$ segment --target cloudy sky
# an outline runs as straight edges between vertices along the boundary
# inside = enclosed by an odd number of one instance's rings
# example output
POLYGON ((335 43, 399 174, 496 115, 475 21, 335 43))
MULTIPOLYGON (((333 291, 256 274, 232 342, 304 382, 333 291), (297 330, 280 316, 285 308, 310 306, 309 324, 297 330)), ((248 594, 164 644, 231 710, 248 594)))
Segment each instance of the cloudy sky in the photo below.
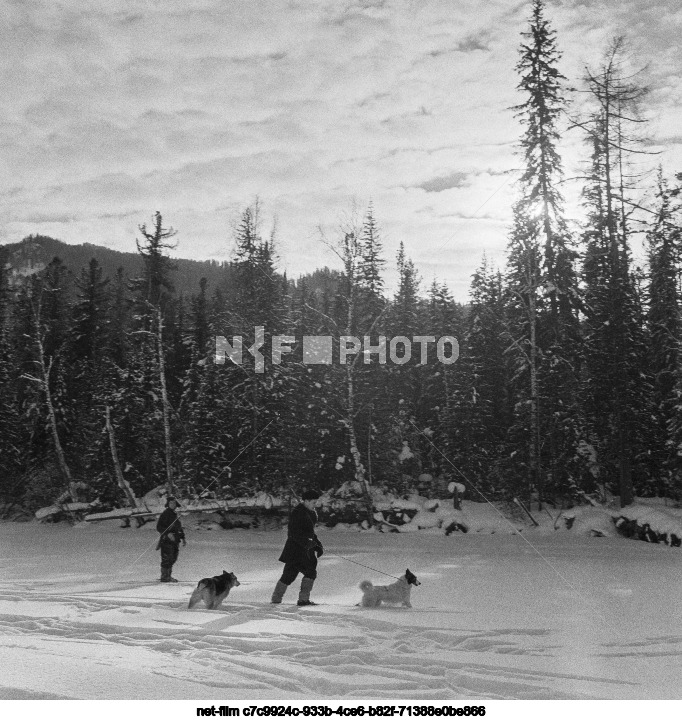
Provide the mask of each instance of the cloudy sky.
MULTIPOLYGON (((428 285, 435 276, 447 282, 461 301, 483 253, 502 263, 518 161, 514 149, 520 130, 508 108, 519 101, 514 70, 521 31, 526 28, 530 3, 505 0, 29 0, 0 0, 0 243, 15 242, 32 233, 47 234, 71 243, 92 242, 132 252, 137 228, 158 209, 178 232, 177 256, 224 260, 233 253, 232 228, 240 210, 259 196, 264 207, 265 233, 276 218, 281 267, 293 275, 336 261, 320 240, 320 226, 332 240, 355 199, 362 209, 372 199, 391 267, 401 239, 428 285)), ((671 174, 682 169, 682 73, 678 38, 682 36, 682 7, 677 0, 552 0, 547 7, 564 54, 561 69, 576 86, 584 65, 595 65, 610 36, 626 32, 638 65, 648 64, 650 136, 663 153, 655 158, 671 174)), ((579 137, 566 134, 566 176, 578 173, 579 137)), ((569 201, 578 190, 566 182, 569 201)))

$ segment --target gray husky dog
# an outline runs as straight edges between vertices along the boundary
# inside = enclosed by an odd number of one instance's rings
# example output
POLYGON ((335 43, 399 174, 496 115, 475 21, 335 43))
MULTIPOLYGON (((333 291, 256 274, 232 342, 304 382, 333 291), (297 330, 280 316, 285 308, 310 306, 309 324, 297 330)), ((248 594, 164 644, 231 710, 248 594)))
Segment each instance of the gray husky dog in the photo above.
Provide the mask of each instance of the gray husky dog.
POLYGON ((231 572, 223 571, 222 575, 201 579, 198 583, 196 588, 193 592, 189 601, 188 608, 192 608, 202 599, 208 609, 215 609, 219 608, 223 601, 228 595, 233 587, 241 585, 235 574, 231 572))

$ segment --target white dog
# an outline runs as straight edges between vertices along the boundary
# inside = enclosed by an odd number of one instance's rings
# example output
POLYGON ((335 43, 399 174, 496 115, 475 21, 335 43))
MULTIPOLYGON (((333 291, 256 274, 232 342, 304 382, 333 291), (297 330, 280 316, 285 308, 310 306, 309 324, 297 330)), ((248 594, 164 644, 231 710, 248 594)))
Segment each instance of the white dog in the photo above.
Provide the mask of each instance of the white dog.
POLYGON ((395 603, 401 603, 404 607, 411 608, 410 597, 411 587, 421 585, 416 576, 407 569, 405 575, 392 584, 385 586, 375 586, 369 581, 363 581, 359 586, 363 593, 363 597, 360 605, 364 607, 378 607, 382 602, 395 603))

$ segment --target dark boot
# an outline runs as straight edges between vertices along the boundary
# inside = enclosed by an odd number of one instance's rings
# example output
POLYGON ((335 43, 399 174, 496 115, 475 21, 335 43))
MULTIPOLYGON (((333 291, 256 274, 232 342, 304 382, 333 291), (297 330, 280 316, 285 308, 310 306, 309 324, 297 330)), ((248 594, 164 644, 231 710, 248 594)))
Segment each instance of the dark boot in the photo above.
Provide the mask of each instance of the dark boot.
POLYGON ((170 570, 171 569, 166 566, 162 565, 161 568, 161 573, 160 582, 165 583, 170 582, 171 579, 170 570))
POLYGON ((288 588, 289 587, 280 580, 277 583, 272 595, 271 600, 271 604, 278 604, 282 602, 283 597, 285 593, 288 588))
POLYGON ((299 596, 297 604, 299 606, 313 606, 318 604, 310 600, 310 593, 314 584, 314 579, 307 577, 303 577, 300 588, 299 596))

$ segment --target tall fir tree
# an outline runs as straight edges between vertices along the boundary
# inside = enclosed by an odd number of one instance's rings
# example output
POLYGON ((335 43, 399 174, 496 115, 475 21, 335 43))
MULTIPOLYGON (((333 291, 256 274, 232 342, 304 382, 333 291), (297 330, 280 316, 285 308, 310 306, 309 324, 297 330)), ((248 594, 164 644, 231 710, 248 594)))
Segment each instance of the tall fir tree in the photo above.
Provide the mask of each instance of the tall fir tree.
POLYGON ((413 336, 418 331, 418 313, 417 313, 420 279, 412 259, 406 255, 404 244, 401 240, 397 254, 398 286, 392 303, 391 316, 392 330, 406 336, 413 336))
POLYGON ((143 275, 133 281, 133 286, 140 309, 141 316, 148 318, 144 326, 148 329, 151 325, 151 319, 155 314, 148 309, 164 308, 166 302, 174 290, 172 279, 172 273, 175 269, 175 265, 166 253, 175 249, 176 244, 170 241, 177 233, 172 227, 164 228, 162 214, 158 211, 153 216, 152 225, 143 224, 138 227, 142 238, 136 240, 137 249, 144 263, 143 275))
POLYGON ((373 324, 377 316, 381 314, 385 307, 384 290, 385 286, 382 274, 385 264, 383 256, 383 246, 377 221, 374 216, 374 205, 370 202, 362 227, 360 238, 362 256, 358 274, 358 281, 360 288, 362 313, 365 326, 373 324))
POLYGON ((557 47, 556 34, 546 17, 544 0, 534 0, 528 31, 524 33, 516 70, 520 77, 518 89, 526 98, 514 109, 525 130, 520 143, 525 165, 519 182, 520 196, 514 207, 514 222, 510 239, 508 269, 510 353, 516 364, 517 421, 510 431, 520 443, 523 435, 528 438, 527 451, 516 456, 522 463, 517 471, 528 475, 530 489, 540 502, 543 495, 565 494, 575 479, 567 475, 568 462, 574 457, 579 439, 580 416, 575 400, 578 387, 578 288, 575 267, 575 254, 564 216, 563 198, 559 188, 563 175, 561 158, 557 147, 560 139, 559 120, 566 107, 565 78, 557 67, 562 56, 557 47))
POLYGON ((679 497, 682 490, 681 432, 682 420, 679 392, 682 387, 682 355, 681 351, 682 329, 680 322, 680 269, 682 257, 682 226, 679 206, 676 202, 667 183, 659 169, 657 194, 658 204, 654 221, 648 233, 649 277, 649 298, 647 319, 650 339, 648 363, 652 378, 653 392, 653 408, 652 459, 657 471, 657 495, 679 497))
POLYGON ((83 268, 79 277, 76 281, 77 294, 73 310, 73 326, 70 334, 71 338, 71 351, 75 360, 93 363, 104 355, 108 349, 107 328, 109 298, 108 291, 109 279, 103 277, 103 271, 97 260, 93 258, 90 262, 88 268, 83 268))
POLYGON ((130 320, 132 302, 128 293, 128 283, 123 268, 119 267, 116 272, 111 293, 111 304, 109 320, 110 327, 109 334, 109 348, 111 360, 120 368, 126 367, 130 348, 130 340, 129 333, 131 325, 130 320))

